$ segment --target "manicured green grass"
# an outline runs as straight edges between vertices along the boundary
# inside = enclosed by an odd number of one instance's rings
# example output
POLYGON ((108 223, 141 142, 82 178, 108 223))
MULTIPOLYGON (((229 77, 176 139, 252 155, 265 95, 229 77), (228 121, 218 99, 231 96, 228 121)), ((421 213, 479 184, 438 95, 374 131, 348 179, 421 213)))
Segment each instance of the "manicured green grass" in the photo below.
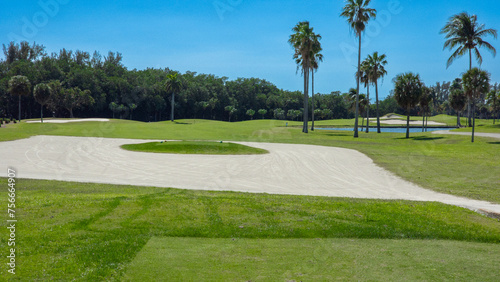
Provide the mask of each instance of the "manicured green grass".
MULTIPOLYGON (((458 253, 465 249, 481 251, 487 248, 495 252, 500 242, 500 225, 498 220, 491 219, 465 209, 442 204, 405 201, 389 201, 316 197, 197 191, 157 188, 18 179, 16 205, 17 224, 16 235, 18 264, 15 278, 26 281, 41 280, 54 280, 58 281, 81 280, 90 281, 118 279, 123 275, 128 265, 152 237, 287 239, 298 238, 291 251, 283 255, 282 261, 292 261, 307 254, 298 247, 311 245, 310 239, 321 238, 352 238, 354 244, 360 239, 416 239, 435 244, 435 240, 461 241, 445 243, 450 252, 458 253), (482 242, 491 247, 473 247, 466 242, 482 242)), ((365 259, 371 268, 376 268, 379 261, 370 262, 371 255, 360 250, 356 255, 356 261, 346 261, 345 269, 354 268, 365 259)), ((410 253, 419 248, 403 243, 387 241, 387 249, 394 250, 400 246, 410 253)), ((5 247, 9 234, 5 227, 0 232, 0 243, 5 247)), ((0 270, 0 280, 13 278, 3 266, 0 270)), ((482 269, 461 271, 457 277, 467 277, 472 270, 479 276, 482 269)), ((405 271, 405 264, 392 266, 394 271, 405 271)), ((0 206, 7 207, 7 197, 0 197, 0 206)), ((7 257, 7 247, 0 249, 0 257, 7 257)), ((7 215, 6 211, 0 215, 0 220, 5 222, 7 215)), ((383 243, 375 241, 374 247, 379 248, 383 243)), ((463 256, 476 254, 467 250, 463 256)), ((6 184, 6 178, 1 178, 0 183, 6 184)), ((427 258, 427 253, 423 251, 422 256, 427 258)), ((260 241, 265 246, 270 242, 260 241)), ((473 257, 478 264, 482 261, 473 257)), ((416 272, 420 265, 415 265, 416 272)))
POLYGON ((121 148, 132 151, 159 153, 184 154, 197 154, 220 155, 244 155, 265 154, 269 152, 266 150, 228 142, 217 142, 185 141, 181 142, 169 141, 167 142, 154 142, 139 144, 132 144, 122 145, 121 148))
POLYGON ((500 262, 500 244, 467 243, 452 241, 410 240, 381 240, 377 239, 365 240, 337 239, 215 239, 193 238, 154 238, 150 240, 132 262, 124 276, 125 281, 281 281, 332 281, 336 280, 349 281, 439 281, 447 280, 458 281, 498 281, 500 262))
MULTIPOLYGON (((88 136, 118 138, 169 140, 209 140, 242 141, 307 144, 348 148, 357 150, 369 156, 379 165, 406 179, 424 187, 437 191, 475 199, 485 200, 500 203, 500 187, 499 183, 500 167, 498 160, 500 158, 499 139, 476 137, 476 143, 472 144, 469 136, 438 135, 430 133, 419 133, 411 134, 411 139, 405 139, 404 134, 392 133, 360 133, 360 138, 354 139, 351 132, 329 131, 317 130, 306 135, 302 133, 300 127, 290 127, 302 124, 298 122, 289 122, 289 127, 285 127, 285 121, 261 120, 233 123, 202 120, 187 120, 175 122, 145 123, 122 120, 114 120, 110 122, 93 122, 66 124, 28 124, 24 123, 0 130, 0 140, 11 140, 37 134, 73 136, 88 136)), ((500 125, 489 129, 500 134, 500 125)), ((335 121, 340 123, 345 121, 335 121)))

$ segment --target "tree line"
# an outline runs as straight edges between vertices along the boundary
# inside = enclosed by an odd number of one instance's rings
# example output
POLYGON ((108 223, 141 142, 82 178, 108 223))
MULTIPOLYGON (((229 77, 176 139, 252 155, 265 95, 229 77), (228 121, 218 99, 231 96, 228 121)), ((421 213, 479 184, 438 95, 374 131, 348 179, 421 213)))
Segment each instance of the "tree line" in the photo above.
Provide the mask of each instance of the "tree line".
MULTIPOLYGON (((284 90, 263 79, 255 78, 239 78, 234 80, 209 74, 198 74, 194 72, 179 73, 168 68, 161 69, 129 70, 123 65, 121 53, 109 52, 107 56, 103 56, 96 52, 92 54, 78 50, 74 52, 63 48, 57 53, 47 54, 43 45, 13 42, 3 46, 5 58, 0 61, 0 118, 16 118, 21 119, 41 117, 45 108, 45 117, 100 117, 130 119, 142 121, 161 121, 175 118, 182 119, 194 118, 239 121, 257 119, 301 120, 304 112, 302 92, 284 90)), ((317 94, 314 104, 308 107, 317 120, 330 119, 346 119, 355 116, 350 110, 352 102, 350 94, 335 91, 327 94, 317 94)), ((399 111, 389 97, 381 112, 386 113, 399 111)))
MULTIPOLYGON (((22 42, 18 44, 13 42, 3 46, 4 56, 0 61, 0 119, 52 117, 97 117, 131 119, 150 122, 172 119, 175 110, 175 119, 201 118, 228 121, 241 121, 255 119, 274 119, 302 121, 304 116, 304 94, 300 91, 290 91, 280 89, 270 82, 256 78, 239 78, 235 80, 208 74, 198 74, 192 71, 181 74, 167 68, 161 69, 129 70, 123 65, 121 53, 109 52, 107 56, 103 56, 96 52, 92 54, 82 51, 61 50, 57 53, 47 54, 44 47, 35 43, 22 42), (168 87, 167 82, 172 80, 173 75, 179 80, 175 88, 168 87)), ((326 94, 315 93, 313 101, 308 105, 309 116, 311 120, 348 119, 355 117, 355 96, 352 91, 346 92, 335 91, 326 94)), ((430 88, 432 99, 427 111, 434 114, 442 113, 456 114, 454 95, 458 81, 438 83, 430 88)), ((399 106, 393 93, 379 103, 379 116, 391 113, 406 114, 405 109, 399 106)), ((499 113, 497 96, 491 95, 491 99, 485 100, 488 96, 478 102, 478 112, 486 117, 499 113), (491 101, 488 105, 485 101, 491 101)), ((361 115, 375 117, 376 105, 372 105, 361 92, 361 110, 361 115)), ((417 115, 423 111, 415 107, 410 113, 417 115)), ((385 57, 373 54, 377 61, 384 61, 385 57)), ((466 113, 466 109, 458 111, 461 115, 466 113)))

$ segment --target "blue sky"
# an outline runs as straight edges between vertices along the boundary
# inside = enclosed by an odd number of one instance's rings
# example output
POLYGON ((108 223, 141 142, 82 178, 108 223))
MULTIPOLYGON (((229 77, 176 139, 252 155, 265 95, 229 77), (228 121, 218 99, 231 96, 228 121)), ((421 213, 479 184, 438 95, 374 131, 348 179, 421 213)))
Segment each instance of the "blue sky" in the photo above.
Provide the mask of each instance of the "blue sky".
MULTIPOLYGON (((0 43, 7 44, 11 39, 33 41, 44 45, 49 53, 58 51, 62 48, 92 52, 96 50, 105 55, 109 51, 120 51, 124 57, 123 63, 130 69, 143 69, 149 67, 162 68, 166 67, 183 72, 190 71, 226 76, 233 80, 239 77, 258 77, 269 81, 286 90, 301 90, 303 82, 292 59, 293 51, 287 41, 296 22, 307 20, 322 37, 324 60, 315 76, 317 92, 326 93, 338 90, 344 92, 355 85, 354 75, 357 61, 357 46, 356 39, 344 19, 338 17, 345 2, 338 0, 329 1, 213 0, 144 0, 140 1, 116 0, 54 0, 20 1, 4 1, 0 14, 0 43)), ((438 33, 451 15, 464 11, 478 15, 478 20, 489 28, 500 29, 500 0, 457 0, 453 1, 407 0, 372 0, 372 6, 378 10, 379 15, 376 21, 370 22, 364 37, 362 58, 375 51, 386 54, 388 74, 380 87, 380 96, 385 97, 393 87, 392 78, 402 72, 412 71, 420 74, 426 85, 433 85, 437 82, 448 81, 460 76, 468 67, 468 58, 459 59, 447 70, 446 61, 452 52, 443 50, 444 36, 438 33)), ((499 59, 483 49, 483 68, 491 73, 492 81, 500 82, 500 67, 499 59)), ((488 41, 500 51, 499 40, 488 37, 488 41)))

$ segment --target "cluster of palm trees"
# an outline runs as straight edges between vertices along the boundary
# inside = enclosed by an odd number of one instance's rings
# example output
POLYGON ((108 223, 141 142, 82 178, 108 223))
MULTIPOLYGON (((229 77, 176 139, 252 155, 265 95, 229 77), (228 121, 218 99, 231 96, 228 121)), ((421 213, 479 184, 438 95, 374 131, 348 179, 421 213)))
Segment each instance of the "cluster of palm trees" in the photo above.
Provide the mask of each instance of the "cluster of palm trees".
POLYGON ((369 89, 371 83, 375 85, 376 99, 376 106, 377 128, 377 133, 381 133, 380 125, 379 106, 378 84, 378 80, 387 74, 385 67, 387 63, 386 56, 385 54, 379 55, 378 52, 374 52, 373 54, 368 56, 361 64, 360 71, 357 76, 367 89, 366 104, 366 114, 367 120, 366 133, 369 133, 369 115, 370 105, 369 103, 370 99, 370 93, 369 89))
MULTIPOLYGON (((290 35, 289 43, 294 47, 295 51, 293 58, 297 64, 297 71, 301 69, 304 80, 304 91, 303 132, 308 134, 308 120, 309 116, 308 112, 309 106, 308 104, 309 96, 308 92, 309 88, 309 76, 312 72, 313 83, 312 84, 313 100, 314 98, 314 73, 318 68, 319 62, 323 61, 323 55, 320 53, 322 49, 320 41, 322 37, 314 32, 308 21, 300 22, 293 28, 294 34, 290 35)), ((313 111, 313 121, 312 130, 314 130, 314 108, 313 111)))
MULTIPOLYGON (((361 65, 361 36, 369 20, 376 17, 376 10, 368 7, 371 0, 348 0, 341 14, 342 17, 346 17, 350 26, 355 32, 359 40, 358 59, 357 82, 355 110, 355 120, 354 137, 358 137, 358 123, 360 99, 360 81, 363 76, 366 86, 372 83, 376 83, 377 101, 378 106, 378 91, 377 80, 386 73, 383 67, 387 62, 384 55, 378 56, 377 52, 367 58, 364 65, 365 69, 362 72, 361 65)), ((304 117, 303 132, 308 134, 308 105, 309 73, 311 72, 313 77, 312 82, 314 88, 314 72, 318 67, 318 62, 322 61, 323 57, 321 53, 322 50, 320 42, 321 36, 314 33, 313 29, 306 20, 297 24, 292 30, 294 33, 290 36, 289 43, 295 48, 294 59, 297 64, 297 69, 302 69, 302 73, 304 77, 304 117)), ((313 111, 313 121, 312 130, 314 130, 314 108, 313 111)), ((313 92, 312 99, 314 99, 314 89, 313 92)))
MULTIPOLYGON (((454 60, 467 54, 469 55, 469 71, 463 74, 462 83, 465 97, 460 97, 458 92, 452 94, 452 104, 458 108, 467 100, 469 119, 468 125, 472 125, 472 142, 474 142, 475 112, 475 104, 477 99, 489 91, 489 74, 485 71, 472 67, 472 52, 476 57, 478 64, 482 65, 482 57, 478 49, 484 47, 495 56, 497 50, 482 38, 489 35, 497 38, 497 31, 493 29, 486 29, 484 25, 477 22, 477 16, 463 12, 459 14, 452 16, 441 31, 445 35, 446 41, 443 47, 454 51, 448 60, 447 67, 451 65, 454 60)), ((366 116, 369 117, 369 87, 374 83, 376 92, 377 126, 377 132, 380 133, 379 101, 378 96, 378 80, 387 74, 385 67, 387 63, 386 55, 375 52, 367 57, 364 61, 361 61, 361 52, 362 34, 370 20, 376 18, 377 11, 369 7, 371 0, 347 0, 340 15, 346 18, 350 27, 355 33, 359 41, 358 48, 358 65, 356 75, 357 88, 351 90, 351 96, 355 96, 356 101, 354 105, 355 115, 354 138, 358 137, 358 119, 361 107, 367 110, 366 116), (366 98, 360 94, 360 82, 368 89, 366 98), (360 106, 360 96, 363 100, 360 106)), ((318 62, 322 61, 320 35, 314 33, 313 29, 306 20, 297 24, 293 29, 294 33, 290 36, 289 43, 295 48, 294 59, 297 64, 297 70, 301 69, 304 77, 304 119, 303 132, 308 133, 308 105, 309 73, 311 72, 314 87, 314 71, 318 69, 318 62)), ((407 138, 409 138, 409 111, 419 103, 424 113, 423 119, 425 123, 425 112, 430 102, 430 96, 419 75, 408 72, 397 76, 394 80, 395 86, 395 97, 401 107, 405 108, 408 114, 407 121, 407 138)), ((369 118, 367 122, 366 132, 369 133, 369 118)), ((313 89, 312 99, 314 99, 314 88, 313 89)), ((314 116, 312 130, 314 129, 314 116)))
MULTIPOLYGON (((472 125, 472 142, 474 142, 475 118, 475 108, 476 100, 489 91, 489 73, 478 68, 472 68, 472 54, 473 52, 479 65, 481 65, 483 60, 479 48, 485 48, 496 57, 496 49, 488 42, 483 39, 483 37, 490 35, 497 39, 497 31, 494 29, 486 29, 484 24, 479 24, 477 20, 477 16, 462 12, 462 13, 452 16, 440 32, 444 34, 446 39, 444 47, 454 51, 446 63, 448 68, 456 59, 468 54, 469 56, 469 70, 463 74, 462 82, 467 100, 468 114, 468 125, 472 125), (471 106, 472 108, 472 116, 471 113, 471 106)), ((454 102, 460 103, 461 97, 456 97, 457 93, 455 93, 454 102)))

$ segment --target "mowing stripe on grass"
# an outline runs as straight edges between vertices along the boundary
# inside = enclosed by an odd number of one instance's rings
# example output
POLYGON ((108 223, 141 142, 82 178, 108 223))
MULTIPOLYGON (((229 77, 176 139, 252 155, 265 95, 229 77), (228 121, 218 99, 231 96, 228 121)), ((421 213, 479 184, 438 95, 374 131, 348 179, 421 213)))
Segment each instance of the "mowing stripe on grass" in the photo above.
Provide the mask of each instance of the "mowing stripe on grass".
POLYGON ((500 245, 447 241, 421 240, 361 240, 339 239, 229 239, 181 238, 160 238, 156 237, 151 239, 130 264, 124 277, 125 281, 293 281, 372 280, 376 281, 457 280, 497 281, 500 267, 500 245))

